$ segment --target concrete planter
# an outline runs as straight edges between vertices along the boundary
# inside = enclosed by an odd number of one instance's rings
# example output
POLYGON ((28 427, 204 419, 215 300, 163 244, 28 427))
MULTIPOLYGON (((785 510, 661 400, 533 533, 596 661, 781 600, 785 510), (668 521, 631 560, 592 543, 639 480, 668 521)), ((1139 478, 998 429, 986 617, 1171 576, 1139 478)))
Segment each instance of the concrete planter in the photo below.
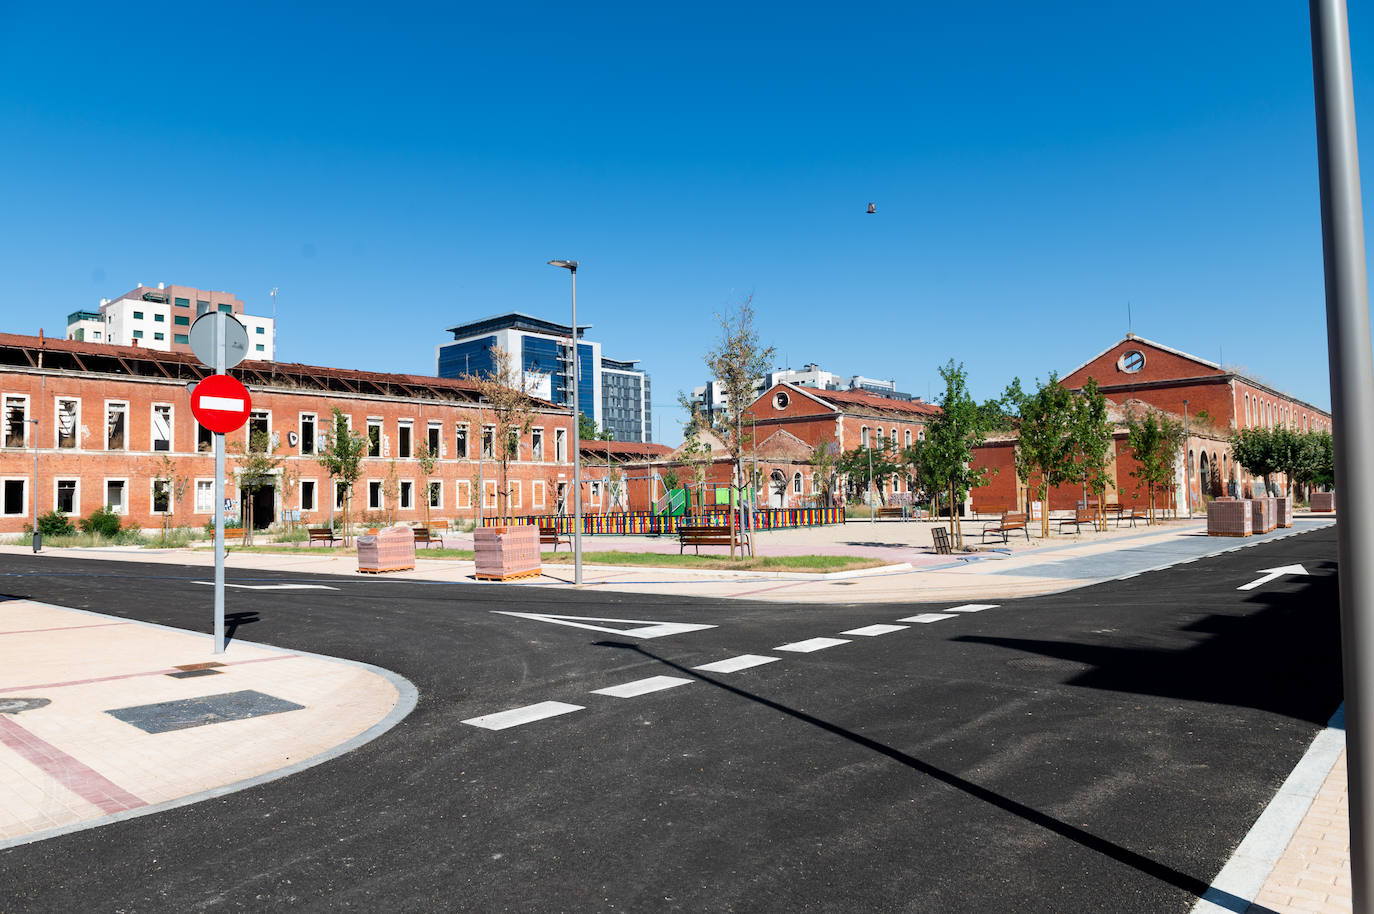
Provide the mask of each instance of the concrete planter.
POLYGON ((1265 497, 1249 499, 1253 517, 1252 526, 1254 533, 1267 533, 1277 528, 1277 511, 1275 497, 1265 497))
POLYGON ((1224 536, 1245 537, 1253 534, 1253 510, 1249 502, 1244 500, 1219 499, 1207 504, 1207 532, 1209 536, 1224 536))
POLYGON ((501 527, 485 527, 474 530, 475 571, 477 579, 500 581, 537 576, 542 573, 539 526, 534 525, 513 525, 501 527))
POLYGON ((1290 495, 1274 499, 1276 506, 1276 518, 1277 526, 1281 528, 1288 528, 1293 526, 1293 500, 1290 495))
POLYGON ((1312 492, 1310 500, 1310 507, 1313 512, 1334 512, 1334 492, 1312 492))

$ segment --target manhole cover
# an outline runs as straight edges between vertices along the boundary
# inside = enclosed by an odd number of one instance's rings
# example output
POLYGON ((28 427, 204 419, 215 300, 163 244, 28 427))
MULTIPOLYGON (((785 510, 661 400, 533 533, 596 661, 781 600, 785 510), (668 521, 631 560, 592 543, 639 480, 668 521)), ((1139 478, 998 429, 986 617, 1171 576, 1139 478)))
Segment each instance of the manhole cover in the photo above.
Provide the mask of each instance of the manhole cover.
POLYGON ((1007 665, 1015 669, 1032 672, 1081 672, 1090 668, 1089 664, 1068 660, 1051 658, 1023 657, 1007 661, 1007 665))
POLYGON ((0 698, 0 713, 7 714, 17 714, 24 711, 40 708, 50 704, 50 700, 43 698, 0 698))

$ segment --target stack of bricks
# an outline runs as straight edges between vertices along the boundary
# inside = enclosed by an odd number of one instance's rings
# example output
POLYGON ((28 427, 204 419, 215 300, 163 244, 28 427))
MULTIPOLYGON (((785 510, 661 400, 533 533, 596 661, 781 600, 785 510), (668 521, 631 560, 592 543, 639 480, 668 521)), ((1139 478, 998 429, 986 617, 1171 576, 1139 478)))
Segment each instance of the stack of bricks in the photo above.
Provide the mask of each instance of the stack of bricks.
POLYGON ((1313 512, 1332 512, 1335 510, 1334 503, 1334 492, 1313 492, 1310 497, 1310 507, 1313 512))
POLYGON ((539 527, 531 524, 526 525, 480 528, 474 530, 475 571, 477 579, 503 581, 518 578, 537 576, 542 573, 539 527))
POLYGON ((1243 537, 1250 536, 1253 531, 1253 512, 1249 501, 1223 498, 1212 501, 1207 506, 1207 532, 1209 536, 1228 536, 1243 537))
POLYGON ((379 530, 376 534, 365 535, 358 538, 358 572, 375 573, 415 569, 414 533, 409 527, 397 525, 379 530))
POLYGON ((1277 526, 1281 528, 1288 528, 1293 526, 1293 511, 1292 506, 1293 502, 1291 496, 1280 497, 1275 499, 1276 509, 1276 518, 1277 526))
POLYGON ((1253 514, 1252 528, 1254 533, 1265 533, 1270 532, 1277 528, 1277 510, 1274 497, 1267 496, 1249 499, 1253 514))

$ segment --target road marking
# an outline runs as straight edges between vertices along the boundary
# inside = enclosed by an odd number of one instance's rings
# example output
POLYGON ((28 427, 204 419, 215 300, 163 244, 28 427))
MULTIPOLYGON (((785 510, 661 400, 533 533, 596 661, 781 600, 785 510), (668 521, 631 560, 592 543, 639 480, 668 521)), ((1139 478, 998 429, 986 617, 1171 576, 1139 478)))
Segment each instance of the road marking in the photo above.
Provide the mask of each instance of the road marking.
POLYGON ((913 616, 900 619, 896 621, 902 622, 923 623, 931 623, 945 619, 958 617, 952 613, 924 613, 913 616))
MULTIPOLYGON (((254 590, 326 590, 337 591, 338 587, 316 584, 299 584, 289 583, 252 585, 226 582, 225 587, 254 590)), ((214 581, 195 581, 191 583, 213 586, 214 581)))
POLYGON ((694 667, 697 670, 726 673, 739 671, 779 660, 781 658, 746 654, 694 667))
POLYGON ((585 617, 503 611, 492 611, 499 614, 579 628, 647 639, 715 628, 715 625, 596 617, 585 617), (610 622, 634 626, 630 628, 621 628, 590 624, 595 622, 610 622))
POLYGON ((898 631, 906 630, 910 626, 885 624, 876 624, 842 632, 841 634, 857 636, 877 636, 898 631))
POLYGON ((1286 574, 1308 575, 1308 573, 1302 564, 1294 564, 1268 569, 1260 569, 1261 577, 1247 584, 1241 586, 1236 589, 1244 591, 1253 589, 1286 574))
POLYGON ((993 608, 997 608, 998 604, 966 604, 964 605, 949 608, 946 612, 955 613, 967 613, 978 612, 993 608))
POLYGON ((819 637, 777 646, 774 650, 802 653, 809 653, 851 642, 845 639, 819 637))
POLYGON ((546 701, 532 705, 465 720, 461 723, 491 730, 500 730, 576 711, 582 710, 583 706, 554 701, 546 701))
POLYGON ((592 690, 592 694, 597 694, 620 698, 631 698, 691 683, 691 679, 667 676, 655 676, 603 689, 592 690))

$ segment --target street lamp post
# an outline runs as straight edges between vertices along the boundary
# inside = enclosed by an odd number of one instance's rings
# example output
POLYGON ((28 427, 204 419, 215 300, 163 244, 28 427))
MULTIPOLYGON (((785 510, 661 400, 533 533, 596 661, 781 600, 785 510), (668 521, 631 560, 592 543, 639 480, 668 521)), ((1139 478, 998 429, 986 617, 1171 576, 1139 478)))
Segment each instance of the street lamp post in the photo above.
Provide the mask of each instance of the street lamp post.
POLYGON ((1189 400, 1183 399, 1185 439, 1184 445, 1185 457, 1185 480, 1186 486, 1185 501, 1190 521, 1193 515, 1191 499, 1192 458, 1191 454, 1188 410, 1189 400))
POLYGON ((576 312, 576 274, 579 261, 551 260, 547 264, 570 271, 571 282, 571 340, 572 362, 572 444, 574 507, 573 549, 574 553, 574 584, 582 584, 582 508, 580 482, 580 445, 578 383, 580 364, 578 344, 578 330, 576 312))
POLYGON ((42 539, 37 522, 38 482, 38 419, 34 418, 26 420, 32 425, 34 461, 34 470, 32 492, 30 497, 32 518, 32 548, 34 553, 38 553, 42 545, 42 539))
POLYGON ((870 436, 868 443, 869 485, 870 506, 870 521, 871 525, 876 525, 876 499, 874 491, 874 486, 872 462, 872 437, 870 436))

